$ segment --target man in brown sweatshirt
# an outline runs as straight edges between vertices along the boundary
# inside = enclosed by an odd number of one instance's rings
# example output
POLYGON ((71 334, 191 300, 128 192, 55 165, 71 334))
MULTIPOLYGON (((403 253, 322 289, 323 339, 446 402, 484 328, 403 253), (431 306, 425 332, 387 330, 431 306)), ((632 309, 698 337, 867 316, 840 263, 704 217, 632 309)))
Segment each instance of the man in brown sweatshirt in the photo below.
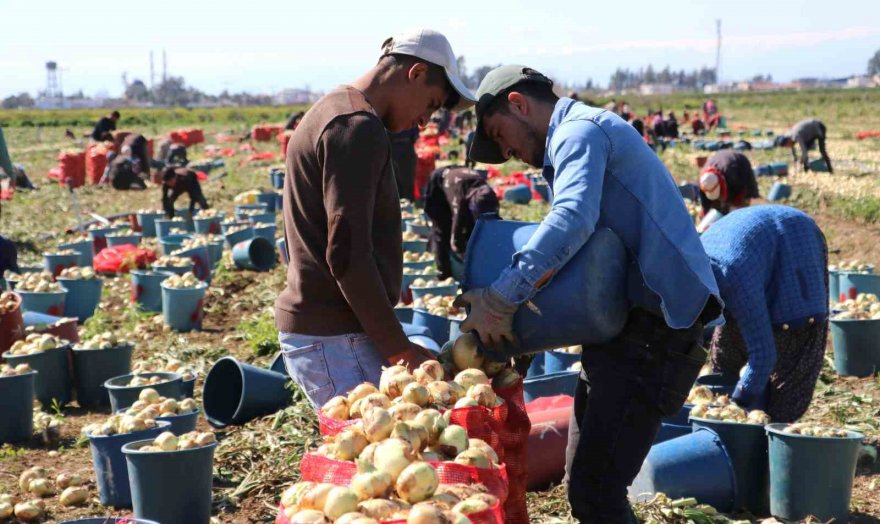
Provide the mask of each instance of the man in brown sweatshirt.
POLYGON ((362 77, 327 94, 306 113, 290 140, 287 152, 283 214, 289 260, 286 287, 275 302, 275 318, 286 369, 316 407, 366 381, 378 384, 382 367, 403 360, 413 367, 430 356, 408 340, 393 312, 402 284, 402 254, 399 199, 392 167, 390 143, 387 134, 427 124, 431 114, 440 107, 461 108, 474 104, 473 96, 460 80, 455 56, 447 39, 439 32, 423 29, 386 39, 380 61, 362 77))

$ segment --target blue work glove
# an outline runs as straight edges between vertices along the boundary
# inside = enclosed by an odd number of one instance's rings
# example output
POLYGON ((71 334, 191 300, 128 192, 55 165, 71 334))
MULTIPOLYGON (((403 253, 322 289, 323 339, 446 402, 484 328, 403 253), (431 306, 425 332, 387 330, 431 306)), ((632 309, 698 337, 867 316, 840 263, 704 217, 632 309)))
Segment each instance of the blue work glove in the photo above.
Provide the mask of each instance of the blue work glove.
POLYGON ((767 388, 763 387, 758 391, 749 390, 744 387, 741 379, 730 398, 740 407, 747 411, 756 410, 766 410, 767 398, 767 388))

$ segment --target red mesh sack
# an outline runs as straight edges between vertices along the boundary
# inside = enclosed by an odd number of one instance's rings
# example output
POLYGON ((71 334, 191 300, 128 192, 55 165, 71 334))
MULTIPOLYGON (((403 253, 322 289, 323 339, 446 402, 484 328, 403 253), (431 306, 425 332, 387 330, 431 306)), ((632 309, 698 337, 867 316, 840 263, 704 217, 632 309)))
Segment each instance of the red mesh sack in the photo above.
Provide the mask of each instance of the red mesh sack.
POLYGON ((82 152, 61 152, 58 157, 60 172, 59 183, 71 187, 79 187, 84 185, 86 170, 85 166, 86 156, 84 151, 82 152))
POLYGON ((99 183, 107 166, 110 149, 106 144, 91 144, 87 147, 86 156, 86 175, 89 183, 94 185, 99 183))
MULTIPOLYGON (((490 508, 480 512, 468 514, 467 516, 473 524, 504 524, 504 519, 503 510, 500 503, 490 508)), ((290 520, 285 513, 285 507, 279 503, 279 511, 274 522, 277 524, 291 524, 290 520)), ((406 524, 406 520, 384 520, 380 524, 406 524)))
MULTIPOLYGON (((503 464, 497 469, 482 469, 451 462, 430 462, 436 469, 440 484, 483 484, 489 492, 503 502, 508 499, 508 476, 506 468, 503 464)), ((300 463, 301 477, 303 481, 309 481, 321 483, 329 483, 342 486, 349 486, 352 478, 357 472, 356 463, 349 461, 339 461, 314 453, 309 452, 304 455, 300 463)))
POLYGON ((149 249, 141 248, 126 244, 121 246, 109 247, 103 249, 94 257, 93 264, 95 271, 103 273, 127 273, 132 269, 146 269, 157 258, 155 252, 149 249))
POLYGON ((504 461, 507 469, 509 485, 509 495, 504 504, 505 523, 529 523, 526 501, 526 494, 528 478, 528 440, 531 427, 531 423, 526 412, 523 391, 523 382, 521 378, 515 385, 505 388, 496 389, 496 394, 505 400, 507 408, 507 417, 501 426, 500 436, 504 454, 504 461))

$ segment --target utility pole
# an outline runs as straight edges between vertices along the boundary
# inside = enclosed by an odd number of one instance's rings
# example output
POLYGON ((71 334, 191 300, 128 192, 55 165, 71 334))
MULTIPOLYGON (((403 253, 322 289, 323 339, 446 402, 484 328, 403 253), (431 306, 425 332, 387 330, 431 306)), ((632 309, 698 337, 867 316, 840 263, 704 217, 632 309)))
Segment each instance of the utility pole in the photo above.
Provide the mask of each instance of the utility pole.
POLYGON ((155 88, 155 74, 154 67, 153 52, 154 51, 150 50, 150 88, 151 90, 155 88))
POLYGON ((163 85, 167 80, 167 57, 166 52, 163 48, 163 66, 162 79, 163 85))
POLYGON ((716 78, 716 83, 719 84, 721 83, 721 47, 722 43, 721 26, 721 19, 716 19, 717 37, 716 60, 715 68, 716 78))

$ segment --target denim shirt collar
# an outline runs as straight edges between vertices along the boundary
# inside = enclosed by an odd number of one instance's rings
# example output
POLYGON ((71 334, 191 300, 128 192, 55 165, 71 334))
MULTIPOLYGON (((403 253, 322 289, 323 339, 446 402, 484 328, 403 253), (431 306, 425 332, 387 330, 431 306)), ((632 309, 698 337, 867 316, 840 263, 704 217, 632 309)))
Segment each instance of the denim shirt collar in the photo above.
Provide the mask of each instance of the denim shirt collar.
POLYGON ((543 167, 547 167, 552 165, 550 157, 550 141, 557 126, 562 123, 568 112, 569 108, 577 102, 572 99, 563 97, 556 102, 549 124, 545 146, 545 153, 543 167))

